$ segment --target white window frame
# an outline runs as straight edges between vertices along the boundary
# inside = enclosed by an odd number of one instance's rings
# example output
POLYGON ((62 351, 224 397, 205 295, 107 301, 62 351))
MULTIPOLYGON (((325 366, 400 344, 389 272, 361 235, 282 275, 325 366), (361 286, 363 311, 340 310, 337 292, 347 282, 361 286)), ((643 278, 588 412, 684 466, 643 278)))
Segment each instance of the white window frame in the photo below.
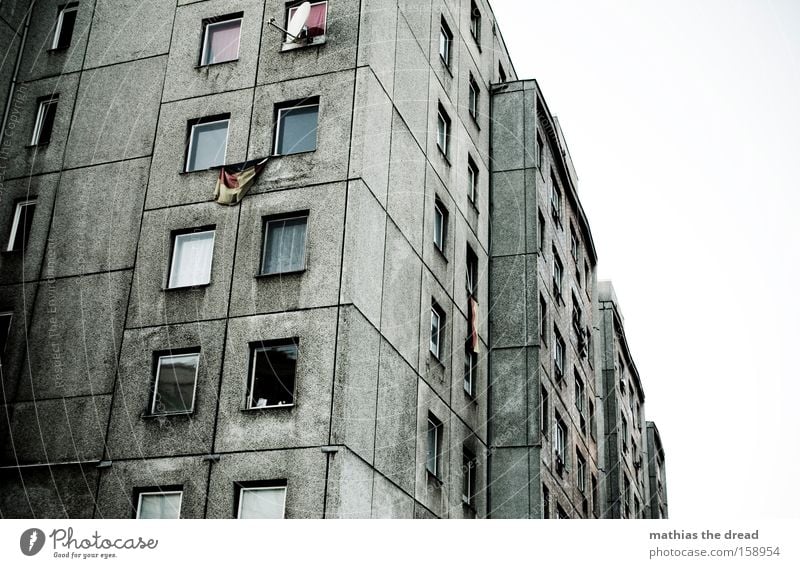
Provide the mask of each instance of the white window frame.
POLYGON ((433 238, 434 245, 440 252, 444 253, 446 229, 447 216, 444 211, 443 208, 437 200, 434 204, 435 212, 433 238), (438 232, 436 228, 436 219, 437 217, 441 219, 440 228, 438 232))
POLYGON ((475 475, 475 471, 477 468, 477 457, 465 448, 462 450, 462 465, 464 466, 464 486, 462 486, 462 503, 472 508, 475 495, 473 494, 475 493, 473 485, 476 480, 475 475), (463 490, 466 489, 467 493, 465 495, 463 490), (463 464, 464 460, 468 462, 463 464), (469 458, 465 460, 463 458, 469 458))
POLYGON ((469 25, 470 32, 477 45, 480 46, 480 36, 482 15, 475 1, 473 0, 470 4, 470 27, 469 25))
MULTIPOLYGON (((283 120, 283 115, 285 112, 310 107, 317 107, 317 132, 319 127, 319 112, 320 102, 315 103, 302 105, 282 107, 278 109, 277 123, 276 127, 273 153, 275 156, 292 155, 290 154, 278 154, 278 147, 281 136, 280 135, 282 130, 283 120)), ((304 152, 296 152, 300 154, 304 152)))
POLYGON ((553 351, 554 357, 554 364, 558 380, 564 377, 564 367, 566 363, 565 356, 565 344, 562 336, 554 329, 553 351))
POLYGON ((477 121, 478 115, 478 109, 480 93, 479 87, 471 74, 468 82, 469 88, 468 107, 469 113, 473 120, 477 121))
POLYGON ((563 283, 564 269, 563 264, 554 249, 552 268, 552 274, 554 290, 555 295, 560 298, 563 294, 563 283))
POLYGON ((156 368, 156 374, 150 410, 151 415, 156 416, 193 414, 195 408, 196 392, 199 373, 200 359, 200 352, 189 352, 183 353, 166 354, 159 356, 156 368), (158 399, 158 386, 160 377, 162 362, 165 359, 187 356, 195 356, 195 365, 194 384, 192 392, 192 400, 191 409, 184 411, 157 412, 156 407, 158 399))
POLYGON ((37 200, 34 198, 17 202, 16 206, 10 234, 6 249, 7 252, 15 251, 17 229, 18 230, 23 208, 31 205, 36 206, 37 200))
MULTIPOLYGON (((285 51, 308 45, 318 45, 326 42, 327 36, 327 26, 328 22, 327 18, 328 14, 328 4, 327 0, 316 2, 310 2, 310 8, 322 4, 326 5, 325 14, 324 33, 313 38, 306 37, 303 41, 306 43, 297 43, 292 41, 287 34, 285 35, 282 50, 285 51)), ((287 6, 286 13, 286 24, 288 29, 288 24, 291 17, 291 11, 299 7, 299 4, 287 6)))
POLYGON ((202 127, 225 122, 227 124, 223 158, 221 166, 225 164, 227 160, 227 150, 230 132, 230 118, 216 120, 196 123, 191 125, 188 151, 186 156, 185 171, 187 173, 205 171, 209 168, 188 170, 189 161, 195 142, 195 129, 198 127, 202 127))
POLYGON ((310 213, 301 214, 284 217, 280 216, 268 218, 265 223, 262 245, 262 251, 259 269, 259 276, 282 274, 290 274, 300 272, 306 270, 307 264, 308 225, 310 213), (306 227, 303 252, 302 257, 303 261, 301 267, 292 270, 279 272, 264 272, 263 270, 270 223, 292 221, 299 219, 306 219, 306 227))
POLYGON ((442 349, 441 340, 441 330, 442 332, 441 324, 443 317, 440 309, 433 305, 431 307, 431 323, 430 346, 430 352, 435 356, 437 360, 441 360, 442 349), (436 321, 436 341, 434 344, 433 335, 434 318, 436 321))
POLYGON ((477 354, 467 347, 465 350, 465 367, 469 367, 465 369, 464 390, 470 398, 475 396, 475 387, 478 362, 478 358, 477 354))
POLYGON ((439 52, 440 58, 447 68, 450 69, 452 58, 452 54, 453 34, 443 18, 440 23, 440 33, 439 52))
POLYGON ((159 496, 174 495, 179 495, 180 499, 178 507, 179 517, 178 515, 179 520, 182 507, 182 502, 183 490, 174 490, 172 491, 146 491, 138 493, 138 498, 136 514, 136 519, 140 519, 140 516, 143 496, 151 496, 155 495, 159 496))
POLYGON ((579 455, 577 459, 577 487, 581 493, 585 493, 586 485, 586 462, 584 458, 579 455))
POLYGON ((477 195, 478 191, 478 174, 477 167, 471 159, 468 159, 467 164, 468 173, 469 193, 469 198, 470 202, 474 205, 476 204, 477 195))
POLYGON ((448 156, 451 122, 448 115, 446 113, 440 106, 437 111, 437 146, 442 154, 447 158, 448 156))
POLYGON ((559 416, 558 416, 555 421, 555 437, 554 441, 555 445, 555 450, 558 457, 566 467, 566 458, 567 436, 566 428, 559 416))
POLYGON ((285 519, 286 509, 286 499, 288 491, 288 487, 287 483, 282 485, 265 486, 239 487, 239 495, 237 513, 237 519, 241 519, 241 512, 244 499, 243 496, 246 491, 251 491, 282 490, 283 496, 282 518, 285 519))
POLYGON ((552 217, 561 225, 561 193, 558 187, 554 177, 553 176, 552 181, 553 186, 551 192, 551 209, 552 217))
MULTIPOLYGON (((68 5, 59 10, 56 26, 54 33, 53 40, 51 44, 51 50, 58 49, 58 45, 62 29, 64 16, 65 13, 77 12, 79 8, 79 5, 68 5)), ((74 29, 73 32, 74 35, 74 29)))
POLYGON ((30 146, 35 146, 40 145, 41 132, 44 120, 48 107, 53 106, 57 107, 58 101, 58 97, 54 96, 54 97, 41 100, 39 102, 37 110, 37 114, 31 139, 30 146))
POLYGON ((433 462, 434 468, 433 472, 428 466, 428 452, 431 448, 426 448, 426 470, 431 474, 437 478, 441 478, 441 457, 442 443, 440 433, 443 434, 443 423, 429 413, 427 420, 428 429, 426 432, 426 444, 428 439, 428 432, 433 430, 434 436, 433 444, 434 458, 433 462))
POLYGON ((580 377, 576 375, 575 378, 575 404, 576 408, 582 417, 584 410, 585 388, 583 381, 580 377))
POLYGON ((210 284, 212 269, 213 271, 213 261, 216 229, 207 229, 198 231, 182 232, 174 234, 172 241, 172 256, 168 281, 167 289, 180 289, 189 288, 197 286, 205 286, 210 284), (178 286, 173 286, 172 284, 175 273, 175 266, 177 255, 175 254, 178 241, 179 238, 186 236, 196 236, 207 233, 211 233, 211 256, 208 268, 208 280, 205 282, 195 283, 190 285, 178 286))
POLYGON ((207 66, 237 61, 239 57, 241 45, 241 37, 243 17, 235 17, 228 19, 206 23, 204 27, 203 38, 203 47, 201 55, 201 66, 207 66), (235 58, 219 62, 210 63, 208 60, 209 50, 209 31, 214 27, 231 23, 238 21, 239 23, 239 33, 235 58))
MULTIPOLYGON (((12 323, 13 322, 14 312, 12 311, 0 311, 0 322, 1 324, 6 316, 8 319, 7 329, 5 330, 7 340, 10 336, 12 323)), ((0 368, 2 365, 2 358, 5 351, 6 345, 0 345, 0 368)))
POLYGON ((257 410, 273 408, 289 408, 295 406, 297 383, 297 359, 299 359, 299 346, 295 340, 287 340, 283 344, 280 339, 277 343, 266 345, 251 345, 250 351, 251 365, 249 384, 249 390, 246 401, 248 410, 257 410), (291 344, 295 347, 296 353, 294 384, 292 395, 292 402, 285 404, 276 404, 260 406, 256 406, 253 398, 256 373, 256 361, 257 353, 264 352, 276 347, 287 346, 291 344))

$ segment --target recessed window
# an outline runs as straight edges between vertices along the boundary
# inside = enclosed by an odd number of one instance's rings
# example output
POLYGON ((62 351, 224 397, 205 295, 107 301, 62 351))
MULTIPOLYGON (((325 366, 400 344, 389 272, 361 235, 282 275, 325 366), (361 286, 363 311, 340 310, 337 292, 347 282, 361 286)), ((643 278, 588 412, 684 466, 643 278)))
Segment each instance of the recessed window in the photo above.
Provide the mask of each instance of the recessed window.
POLYGON ((589 422, 590 434, 592 439, 596 439, 596 431, 595 408, 593 400, 589 400, 588 405, 589 422))
POLYGON ((573 291, 572 296, 572 313, 571 315, 573 328, 576 334, 579 338, 583 338, 583 315, 580 302, 577 296, 573 291))
POLYGON ((481 13, 474 1, 471 2, 470 21, 470 32, 473 38, 479 46, 480 44, 481 18, 481 13))
POLYGON ((427 424, 427 445, 426 468, 429 473, 438 478, 441 478, 441 456, 443 433, 443 423, 435 417, 432 413, 429 413, 427 424))
POLYGON ((444 253, 445 240, 447 231, 447 226, 448 214, 447 210, 437 198, 434 205, 434 229, 433 238, 434 244, 439 251, 444 253))
POLYGON ((474 503, 474 499, 476 491, 476 475, 477 461, 474 454, 467 448, 463 448, 462 463, 462 469, 463 473, 462 482, 462 502, 466 505, 472 507, 474 503))
POLYGON ((541 413, 541 430, 543 435, 547 436, 549 429, 550 425, 549 418, 549 393, 543 386, 541 389, 541 405, 540 409, 541 413))
MULTIPOLYGON (((310 12, 305 24, 301 30, 298 39, 309 44, 316 44, 324 42, 326 33, 327 23, 327 2, 315 2, 310 4, 310 12)), ((300 3, 287 9, 287 18, 286 23, 287 27, 298 8, 300 3)), ((285 42, 290 42, 292 38, 287 37, 285 42)))
POLYGON ((538 246, 540 253, 544 254, 545 243, 546 237, 546 224, 545 217, 540 210, 538 213, 538 246))
POLYGON ((439 54, 443 63, 449 68, 451 64, 451 56, 453 39, 453 35, 449 27, 443 18, 441 19, 440 30, 439 54))
POLYGON ((295 215, 266 219, 265 223, 263 252, 261 266, 261 275, 285 273, 305 270, 306 244, 308 213, 295 215))
POLYGON ((6 248, 7 251, 20 251, 25 249, 29 237, 36 205, 36 198, 17 201, 14 211, 9 238, 6 248))
POLYGON ((150 410, 151 415, 184 414, 193 412, 195 395, 199 367, 200 353, 167 354, 158 356, 152 402, 150 410))
POLYGON ((498 70, 499 82, 504 84, 507 80, 506 74, 504 69, 501 63, 499 61, 498 64, 498 70))
POLYGON ((597 478, 592 473, 591 478, 591 493, 592 507, 593 515, 599 519, 600 513, 599 509, 600 505, 598 497, 598 489, 597 478))
POLYGON ((70 3, 63 6, 59 7, 53 39, 51 46, 51 50, 59 50, 66 49, 71 45, 71 41, 73 36, 78 8, 78 3, 70 3))
POLYGON ((237 486, 238 494, 237 519, 283 519, 285 515, 285 505, 287 489, 286 483, 278 485, 256 486, 237 486))
POLYGON ((557 380, 561 380, 564 376, 565 354, 565 343, 556 326, 554 324, 553 334, 554 338, 553 345, 554 373, 557 380))
POLYGON ((570 247, 571 255, 577 264, 579 252, 579 242, 577 234, 573 225, 570 222, 570 247))
POLYGON ((319 97, 313 97, 304 100, 281 104, 277 109, 276 123, 275 150, 275 155, 285 155, 306 152, 315 150, 317 145, 317 138, 319 103, 319 97))
POLYGON ((472 397, 475 395, 475 391, 478 363, 478 354, 472 351, 468 344, 465 350, 464 388, 464 390, 468 396, 472 397))
POLYGON ((204 34, 201 65, 208 65, 237 60, 239 56, 240 39, 242 20, 242 14, 237 14, 204 21, 204 34))
POLYGON ((478 85, 471 73, 470 75, 469 84, 469 90, 468 107, 470 116, 475 120, 477 120, 478 114, 478 107, 480 94, 480 90, 478 85))
POLYGON ((560 225, 561 223, 561 207, 562 209, 561 200, 561 192, 560 190, 554 174, 551 173, 551 213, 554 220, 560 225))
POLYGON ((442 360, 444 353, 443 331, 445 320, 445 316, 443 310, 434 302, 432 302, 431 309, 431 322, 430 345, 430 351, 438 360, 442 360))
POLYGON ((252 409, 289 406, 294 404, 297 360, 298 354, 298 343, 296 339, 288 339, 276 341, 253 343, 251 347, 250 378, 248 392, 248 408, 252 409))
POLYGON ((582 454, 578 451, 576 456, 577 466, 577 487, 581 493, 585 493, 586 489, 586 462, 582 454))
POLYGON ((197 230, 190 232, 176 233, 173 238, 173 249, 168 288, 179 288, 209 284, 211 272, 215 234, 215 230, 197 230))
POLYGON ((628 434, 628 423, 624 415, 621 415, 620 429, 621 435, 621 445, 623 453, 627 452, 628 434))
POLYGON ((538 160, 537 164, 540 169, 544 166, 544 143, 540 133, 538 131, 536 135, 537 145, 537 160, 538 160))
POLYGON ((187 172, 203 170, 222 165, 225 163, 230 118, 230 114, 201 118, 189 123, 189 140, 185 170, 187 172))
POLYGON ((576 373, 575 378, 575 405, 578 412, 582 415, 584 410, 585 392, 584 384, 580 377, 576 373))
POLYGON ((467 244, 466 259, 466 289, 469 297, 477 298, 478 288, 478 279, 479 275, 478 262, 478 257, 470 246, 467 244))
POLYGON ((450 117, 440 103, 438 107, 437 128, 437 145, 441 153, 446 157, 448 156, 449 148, 451 122, 450 117))
POLYGON ((560 416, 556 413, 555 434, 554 440, 555 446, 555 451, 556 473, 562 476, 566 461, 567 433, 567 428, 566 424, 560 416))
POLYGON ((584 261, 584 274, 585 284, 584 288, 587 296, 591 298, 591 280, 590 271, 589 267, 588 262, 584 261))
POLYGON ((58 95, 54 94, 45 98, 39 99, 37 103, 37 113, 30 144, 31 146, 44 145, 48 144, 51 140, 58 100, 58 95))
POLYGON ((543 483, 542 488, 542 513, 543 519, 548 519, 551 517, 550 512, 550 493, 547 487, 543 483))
POLYGON ((540 337, 543 344, 546 344, 547 336, 547 302, 541 294, 539 300, 539 319, 540 337))
POLYGON ((467 167, 468 197, 470 202, 475 206, 477 202, 478 186, 478 168, 472 158, 468 156, 467 167))
POLYGON ((4 355, 10 334, 13 316, 13 312, 0 312, 0 368, 2 365, 4 355))
POLYGON ((553 248, 552 276, 553 290, 554 295, 558 298, 562 298, 563 264, 555 248, 553 248))
POLYGON ((138 499, 136 519, 179 519, 182 499, 182 491, 176 490, 174 491, 143 491, 138 494, 138 499))
POLYGON ((557 504, 556 507, 556 519, 568 519, 570 518, 563 507, 559 504, 557 504))

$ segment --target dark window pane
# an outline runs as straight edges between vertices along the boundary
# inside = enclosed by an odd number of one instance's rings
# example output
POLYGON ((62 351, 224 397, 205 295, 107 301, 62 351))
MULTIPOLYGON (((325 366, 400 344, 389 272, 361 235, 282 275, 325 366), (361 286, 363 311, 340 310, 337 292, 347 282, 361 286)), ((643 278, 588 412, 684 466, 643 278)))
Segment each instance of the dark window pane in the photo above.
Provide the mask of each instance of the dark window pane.
POLYGON ((316 146, 318 115, 318 105, 311 105, 302 107, 282 109, 279 112, 278 139, 276 147, 276 154, 282 155, 315 150, 316 146))
POLYGON ((253 375, 252 390, 250 400, 250 407, 255 408, 280 405, 294 404, 295 377, 297 357, 297 346, 293 344, 266 347, 259 347, 254 349, 253 375))
POLYGON ((0 315, 0 366, 2 363, 3 357, 10 333, 10 329, 12 320, 12 313, 4 313, 0 315))
POLYGON ((57 106, 57 102, 54 101, 45 103, 44 102, 42 120, 38 138, 37 144, 45 144, 49 143, 51 138, 57 106))
POLYGON ((65 8, 61 14, 61 24, 59 33, 56 44, 53 48, 57 49, 65 49, 70 46, 74 30, 77 13, 77 9, 69 8, 65 8))
POLYGON ((189 412, 193 410, 195 384, 199 354, 189 354, 160 357, 157 390, 152 410, 153 414, 189 412))
POLYGON ((26 203, 20 204, 15 214, 15 223, 9 245, 8 250, 13 251, 25 250, 29 236, 35 210, 35 202, 26 203))

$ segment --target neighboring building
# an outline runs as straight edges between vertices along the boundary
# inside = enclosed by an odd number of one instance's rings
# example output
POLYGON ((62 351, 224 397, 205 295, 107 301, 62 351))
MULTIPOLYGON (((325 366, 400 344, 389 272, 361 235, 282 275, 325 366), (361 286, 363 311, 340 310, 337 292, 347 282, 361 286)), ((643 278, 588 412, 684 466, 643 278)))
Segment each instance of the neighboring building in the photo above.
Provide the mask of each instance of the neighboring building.
POLYGON ((448 517, 611 517, 602 505, 603 384, 600 378, 595 249, 562 133, 534 81, 518 81, 491 11, 486 1, 334 0, 312 3, 304 38, 296 43, 268 23, 273 17, 283 28, 301 3, 272 0, 209 0, 194 3, 108 1, 0 0, 0 102, 7 101, 0 136, 0 368, 4 404, 0 410, 0 517, 448 517), (267 158, 266 166, 239 204, 228 206, 213 201, 220 165, 232 171, 267 158))
POLYGON ((665 456, 659 432, 654 422, 647 421, 647 448, 648 459, 647 464, 650 495, 649 509, 649 518, 658 519, 668 518, 668 507, 665 464, 665 456))

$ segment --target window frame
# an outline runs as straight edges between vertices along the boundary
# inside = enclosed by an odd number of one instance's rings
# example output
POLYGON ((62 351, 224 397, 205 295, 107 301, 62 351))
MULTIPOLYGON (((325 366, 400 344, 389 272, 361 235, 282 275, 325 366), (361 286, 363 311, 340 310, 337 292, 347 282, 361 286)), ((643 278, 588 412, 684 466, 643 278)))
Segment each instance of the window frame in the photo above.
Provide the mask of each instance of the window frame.
POLYGON ((274 481, 240 482, 234 482, 235 492, 235 502, 236 520, 242 520, 241 513, 243 501, 242 495, 247 491, 283 490, 283 498, 281 519, 286 519, 286 505, 288 494, 288 482, 285 480, 278 480, 274 481))
POLYGON ((547 302, 544 296, 540 292, 539 299, 539 328, 540 337, 543 345, 547 345, 547 302))
POLYGON ((477 124, 480 98, 480 89, 471 72, 469 73, 468 87, 469 88, 468 95, 468 111, 470 116, 476 124, 477 124))
POLYGON ((203 172, 226 165, 227 160, 227 151, 230 134, 230 126, 231 116, 228 112, 224 114, 216 115, 189 120, 189 124, 188 141, 183 173, 203 172), (210 166, 205 168, 189 169, 189 164, 195 144, 195 129, 202 126, 206 126, 223 123, 226 123, 226 133, 224 147, 224 151, 221 164, 210 166))
POLYGON ((554 322, 553 331, 554 336, 553 341, 553 349, 554 373, 556 380, 560 383, 564 376, 566 363, 566 344, 555 323, 554 322))
POLYGON ((469 508, 474 508, 474 501, 477 488, 476 480, 477 462, 475 454, 466 446, 462 448, 462 468, 463 472, 462 487, 462 503, 469 508))
POLYGON ((79 2, 70 2, 58 8, 58 14, 52 42, 49 51, 61 51, 69 49, 72 44, 72 39, 74 36, 74 26, 77 22, 77 14, 79 7, 79 2), (75 12, 75 20, 70 38, 69 45, 59 47, 61 34, 63 30, 63 25, 64 15, 67 13, 72 13, 75 12))
POLYGON ((434 218, 433 241, 435 248, 444 255, 446 243, 448 212, 440 200, 436 197, 434 204, 434 218), (441 220, 441 230, 437 234, 436 223, 437 213, 441 220), (437 237, 438 236, 439 240, 437 243, 437 237))
POLYGON ((540 428, 542 433, 545 438, 548 437, 550 425, 549 414, 550 404, 549 397, 549 393, 543 384, 540 389, 540 428))
POLYGON ((544 149, 545 147, 543 139, 541 135, 541 132, 537 130, 536 134, 537 150, 537 166, 540 170, 544 164, 544 149))
POLYGON ((469 154, 467 160, 467 169, 468 187, 469 191, 468 196, 469 201, 473 206, 477 207, 478 189, 479 170, 475 162, 469 154))
POLYGON ((540 209, 537 214, 538 216, 538 231, 537 235, 538 239, 538 249, 541 254, 544 255, 545 248, 546 234, 546 219, 540 209))
POLYGON ((441 480, 442 445, 442 440, 444 436, 444 424, 429 410, 427 419, 426 442, 426 472, 438 480, 441 480), (430 469, 431 461, 430 432, 433 432, 434 437, 433 458, 434 471, 430 469))
POLYGON ((449 165, 449 154, 452 123, 449 115, 440 102, 437 111, 437 147, 439 151, 444 157, 449 165))
POLYGON ((436 359, 438 361, 443 363, 444 348, 442 335, 445 319, 445 315, 443 310, 434 299, 431 303, 431 311, 430 340, 429 351, 436 359), (436 319, 436 344, 434 344, 433 336, 434 324, 434 316, 436 319), (435 345, 436 350, 433 349, 435 345))
POLYGON ((574 381, 575 379, 575 404, 576 408, 582 417, 584 412, 585 406, 584 404, 585 400, 585 386, 583 381, 579 375, 575 371, 574 381))
POLYGON ((261 252, 259 262, 258 277, 266 276, 283 275, 301 273, 307 270, 308 260, 308 227, 310 216, 310 210, 304 210, 283 214, 271 215, 262 217, 263 221, 261 247, 261 252), (291 221, 298 219, 306 219, 305 234, 302 257, 303 261, 301 267, 295 269, 283 271, 265 272, 265 264, 270 223, 291 221))
POLYGON ((465 393, 471 398, 475 397, 475 391, 478 369, 478 354, 474 352, 467 345, 465 348, 465 358, 464 381, 463 385, 465 393))
MULTIPOLYGON (((302 43, 289 40, 288 35, 284 35, 283 44, 280 51, 287 51, 293 49, 326 43, 327 39, 328 31, 327 27, 328 23, 328 18, 329 2, 325 0, 310 2, 310 8, 321 4, 325 5, 324 33, 310 37, 307 35, 302 38, 302 43)), ((288 25, 291 18, 291 11, 297 9, 303 3, 302 0, 287 3, 285 13, 285 28, 288 29, 288 25)))
POLYGON ((570 222, 570 249, 571 255, 576 264, 576 268, 577 267, 579 255, 579 240, 573 224, 570 222))
POLYGON ((142 496, 151 496, 156 495, 160 496, 171 495, 179 495, 180 497, 178 508, 178 519, 181 519, 182 502, 183 496, 183 489, 166 489, 161 491, 146 489, 137 491, 137 504, 135 512, 135 519, 140 520, 166 520, 164 519, 142 519, 140 515, 141 514, 142 496))
POLYGON ((195 412, 197 388, 198 383, 201 352, 199 348, 191 348, 187 349, 179 349, 168 351, 154 352, 155 374, 152 389, 152 393, 149 408, 149 416, 156 416, 192 415, 195 412), (187 410, 163 412, 155 410, 158 402, 158 388, 161 371, 162 360, 166 358, 184 357, 187 356, 195 356, 194 381, 192 392, 191 408, 187 410))
POLYGON ((318 147, 319 137, 320 96, 312 96, 302 99, 275 104, 275 122, 273 152, 273 157, 287 156, 312 152, 316 151, 318 147), (317 111, 317 122, 314 130, 315 134, 315 142, 314 149, 285 153, 278 153, 279 146, 283 124, 283 115, 285 112, 309 107, 316 107, 317 111))
POLYGON ((551 266, 552 279, 554 296, 560 300, 563 298, 563 290, 564 266, 554 246, 553 251, 553 260, 551 266))
POLYGON ((468 296, 477 300, 478 292, 478 284, 480 271, 479 266, 479 260, 477 255, 469 244, 466 245, 465 266, 466 270, 465 285, 468 296))
POLYGON ((238 61, 240 59, 242 26, 244 16, 242 12, 207 19, 203 21, 203 37, 201 47, 201 54, 199 67, 205 67, 238 61), (235 58, 222 61, 208 62, 208 51, 210 46, 208 42, 209 38, 209 31, 213 27, 231 23, 237 21, 239 22, 239 31, 235 58))
POLYGON ((451 69, 452 59, 452 51, 454 36, 443 15, 440 20, 439 56, 441 61, 449 71, 451 69))
POLYGON ((210 286, 213 268, 214 250, 216 239, 216 226, 206 226, 189 229, 183 229, 171 232, 171 254, 168 273, 166 290, 181 290, 210 286), (208 278, 206 282, 196 283, 185 285, 175 286, 172 284, 175 273, 176 251, 179 238, 183 237, 200 235, 206 233, 211 233, 211 252, 208 267, 208 278))
POLYGON ((551 170, 551 194, 550 198, 551 208, 551 215, 560 228, 562 225, 561 217, 562 213, 562 195, 555 173, 551 170))
POLYGON ((292 337, 290 338, 284 338, 251 342, 249 345, 249 356, 248 379, 245 404, 245 410, 252 411, 279 408, 291 408, 296 405, 297 393, 297 383, 298 367, 300 356, 299 337, 292 337), (254 393, 257 356, 257 352, 263 352, 276 347, 285 347, 290 345, 294 347, 295 353, 295 363, 293 380, 292 399, 292 403, 282 404, 275 404, 260 406, 254 404, 254 393))
POLYGON ((556 412, 554 423, 555 430, 553 443, 556 455, 556 460, 561 462, 561 471, 557 472, 561 476, 567 465, 567 454, 566 449, 569 443, 568 436, 568 428, 566 424, 559 414, 556 412))
POLYGON ((470 13, 470 33, 479 49, 481 45, 480 38, 482 15, 475 1, 471 0, 470 13))
POLYGON ((3 359, 11 333, 12 325, 14 317, 14 312, 9 310, 0 310, 0 337, 5 333, 5 340, 0 345, 0 367, 2 367, 3 359), (7 325, 5 325, 5 330, 2 330, 3 322, 7 317, 7 325))
POLYGON ((17 200, 14 206, 14 212, 11 229, 5 251, 8 252, 25 251, 31 232, 33 218, 38 198, 37 196, 17 200), (34 210, 31 220, 31 226, 27 228, 26 233, 23 226, 23 241, 19 246, 17 243, 17 234, 22 216, 23 208, 33 206, 34 210))
POLYGON ((59 94, 57 93, 52 95, 43 97, 37 99, 37 112, 33 130, 31 136, 29 147, 45 146, 51 143, 53 131, 55 127, 55 114, 57 110, 59 98, 59 94), (46 140, 42 140, 42 129, 46 119, 46 115, 50 107, 54 107, 52 121, 49 134, 46 140))
POLYGON ((586 489, 586 474, 587 470, 586 466, 587 464, 585 459, 579 450, 576 450, 576 485, 578 489, 581 493, 585 495, 586 489))

